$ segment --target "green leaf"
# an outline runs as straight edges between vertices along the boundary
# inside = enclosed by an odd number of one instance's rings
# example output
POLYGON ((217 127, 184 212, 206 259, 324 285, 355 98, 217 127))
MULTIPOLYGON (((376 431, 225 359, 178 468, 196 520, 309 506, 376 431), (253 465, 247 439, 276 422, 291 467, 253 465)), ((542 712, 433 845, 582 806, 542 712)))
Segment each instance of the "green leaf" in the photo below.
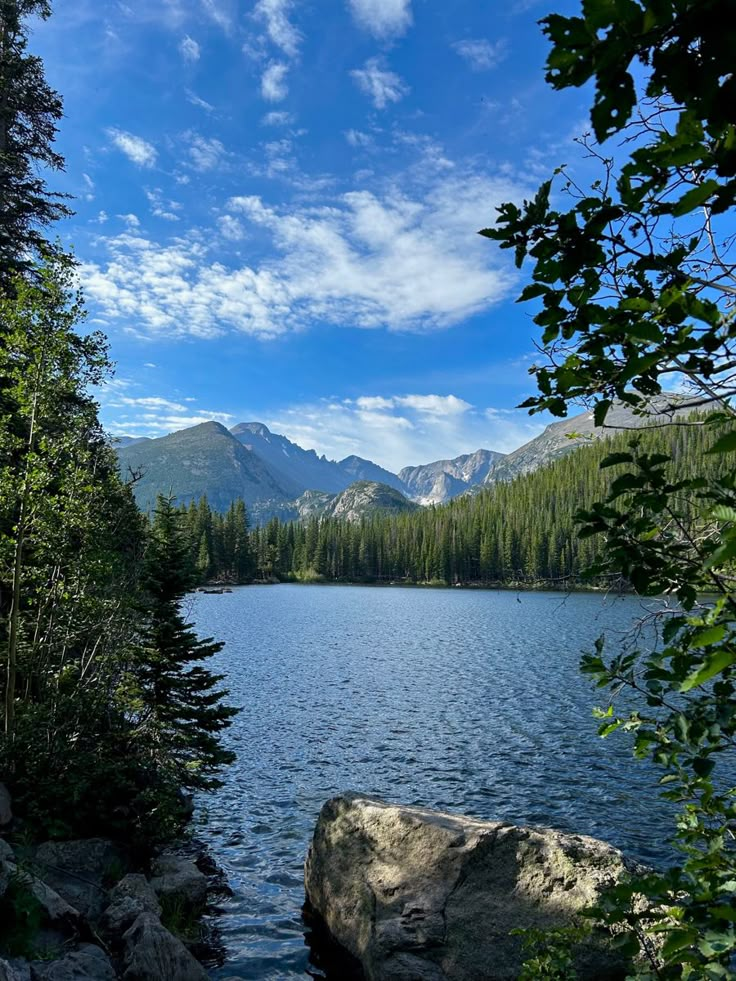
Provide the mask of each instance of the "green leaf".
POLYGON ((611 399, 602 399, 595 404, 594 411, 594 424, 597 428, 603 426, 608 411, 612 403, 611 399))
POLYGON ((697 670, 688 676, 679 689, 682 694, 695 687, 703 684, 724 670, 736 661, 736 651, 725 648, 709 656, 697 670))
POLYGON ((690 638, 690 646, 695 647, 704 647, 719 643, 726 635, 727 629, 725 625, 721 624, 718 624, 708 627, 698 632, 690 638))
POLYGON ((697 207, 704 205, 711 196, 720 189, 720 185, 718 181, 714 179, 708 179, 701 184, 693 188, 680 198, 678 202, 672 207, 672 214, 677 217, 682 216, 693 210, 697 207))
POLYGON ((731 452, 736 451, 736 428, 720 438, 716 442, 706 453, 711 454, 731 452))

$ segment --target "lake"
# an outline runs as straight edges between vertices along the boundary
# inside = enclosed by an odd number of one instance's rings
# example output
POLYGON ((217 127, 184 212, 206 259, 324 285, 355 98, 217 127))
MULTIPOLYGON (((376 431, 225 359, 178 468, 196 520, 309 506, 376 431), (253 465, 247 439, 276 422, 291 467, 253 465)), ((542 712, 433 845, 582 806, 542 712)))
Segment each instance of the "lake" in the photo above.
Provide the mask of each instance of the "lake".
POLYGON ((549 826, 601 837, 651 865, 665 862, 671 823, 666 805, 657 799, 656 774, 648 764, 631 761, 629 737, 618 734, 601 741, 590 708, 606 697, 578 672, 579 657, 605 631, 611 650, 646 608, 637 597, 475 590, 284 585, 242 587, 223 595, 196 594, 187 600, 187 611, 202 636, 214 636, 226 643, 213 668, 226 675, 232 702, 244 707, 224 740, 239 758, 225 774, 222 790, 199 801, 197 830, 227 874, 234 893, 218 920, 229 960, 211 976, 280 980, 323 975, 310 964, 301 919, 304 857, 321 804, 339 791, 356 790, 395 801, 450 810, 488 819, 549 826))

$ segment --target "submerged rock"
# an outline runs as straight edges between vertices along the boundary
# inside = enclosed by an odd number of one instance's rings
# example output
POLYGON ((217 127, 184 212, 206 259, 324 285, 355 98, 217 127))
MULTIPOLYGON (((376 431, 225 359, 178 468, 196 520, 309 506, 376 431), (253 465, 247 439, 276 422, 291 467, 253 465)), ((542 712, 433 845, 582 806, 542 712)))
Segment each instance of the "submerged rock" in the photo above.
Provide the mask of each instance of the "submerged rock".
MULTIPOLYGON (((499 981, 517 978, 524 960, 521 939, 510 932, 517 928, 554 929, 578 923, 580 910, 594 903, 603 889, 617 881, 629 867, 619 851, 597 839, 545 829, 527 828, 392 804, 353 793, 326 802, 320 814, 304 870, 308 902, 337 942, 360 962, 368 981, 499 981)), ((625 966, 611 949, 609 935, 597 929, 575 950, 578 978, 598 981, 625 977, 625 966)))
POLYGON ((163 927, 157 917, 150 913, 142 913, 123 936, 125 969, 123 977, 126 981, 162 981, 168 979, 179 981, 207 981, 207 974, 201 964, 194 958, 181 941, 163 927))

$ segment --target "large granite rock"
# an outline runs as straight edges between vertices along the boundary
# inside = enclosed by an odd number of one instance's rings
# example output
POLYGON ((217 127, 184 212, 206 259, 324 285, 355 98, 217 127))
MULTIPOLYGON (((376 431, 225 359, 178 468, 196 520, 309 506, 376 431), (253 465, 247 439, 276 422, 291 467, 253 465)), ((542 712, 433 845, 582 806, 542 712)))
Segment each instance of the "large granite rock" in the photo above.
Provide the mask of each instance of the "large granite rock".
POLYGON ((34 858, 40 877, 84 917, 93 921, 98 918, 108 903, 107 887, 111 879, 118 875, 125 863, 125 857, 119 848, 106 839, 85 839, 76 841, 46 842, 37 848, 34 858))
POLYGON ((142 913, 123 937, 125 970, 123 977, 126 981, 162 981, 168 979, 179 981, 207 981, 207 974, 202 966, 187 949, 182 942, 165 929, 157 918, 152 913, 142 913))
MULTIPOLYGON (((305 882, 308 901, 336 942, 359 960, 368 981, 492 981, 517 978, 524 958, 520 938, 510 934, 516 928, 552 929, 577 923, 579 910, 594 903, 602 889, 617 881, 628 867, 620 851, 594 838, 478 820, 414 807, 397 806, 353 793, 329 801, 322 808, 306 862, 305 882)), ((575 950, 578 978, 598 981, 625 977, 625 967, 611 949, 608 935, 598 929, 575 950)))

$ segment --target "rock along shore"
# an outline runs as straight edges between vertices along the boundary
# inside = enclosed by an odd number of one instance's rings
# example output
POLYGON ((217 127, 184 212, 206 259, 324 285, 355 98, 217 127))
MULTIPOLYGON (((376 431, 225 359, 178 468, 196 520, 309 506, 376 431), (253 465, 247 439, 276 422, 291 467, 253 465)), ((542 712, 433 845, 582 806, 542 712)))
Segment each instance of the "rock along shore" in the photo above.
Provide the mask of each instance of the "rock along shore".
MULTIPOLYGON (((354 957, 367 981, 498 981, 518 978, 524 959, 521 938, 510 931, 521 928, 547 930, 581 924, 580 911, 595 903, 603 890, 637 867, 610 845, 590 837, 486 821, 419 808, 396 805, 357 794, 345 794, 329 801, 322 807, 305 865, 306 906, 340 947, 354 957)), ((610 934, 596 927, 574 950, 577 977, 594 981, 626 977, 626 966, 612 947, 610 934)))
MULTIPOLYGON (((131 870, 125 848, 103 838, 70 841, 50 841, 34 847, 13 847, 0 836, 0 903, 4 903, 13 923, 2 922, 3 929, 27 932, 27 944, 33 948, 32 956, 0 958, 0 981, 179 981, 206 981, 209 975, 184 942, 161 921, 185 926, 196 922, 204 910, 210 890, 219 888, 216 869, 207 868, 206 859, 194 849, 183 847, 162 851, 154 858, 147 875, 131 870)), ((4 832, 12 822, 11 800, 0 783, 0 832, 4 832)))

